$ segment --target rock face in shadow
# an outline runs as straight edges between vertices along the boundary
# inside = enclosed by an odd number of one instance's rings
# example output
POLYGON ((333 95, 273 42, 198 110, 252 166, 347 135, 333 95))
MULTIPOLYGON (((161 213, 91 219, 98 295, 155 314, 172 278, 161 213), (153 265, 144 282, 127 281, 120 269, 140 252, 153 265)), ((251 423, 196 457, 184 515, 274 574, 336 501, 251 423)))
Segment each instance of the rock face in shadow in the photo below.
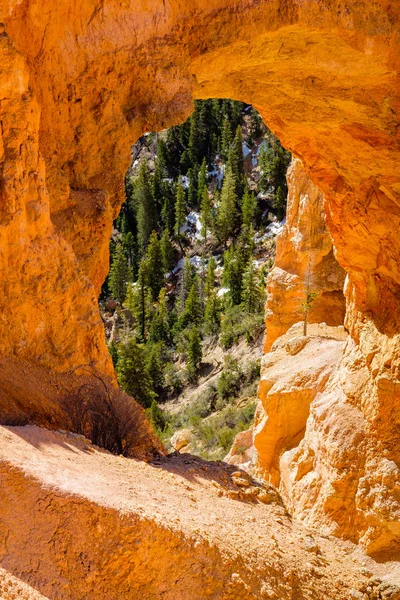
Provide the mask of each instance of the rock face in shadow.
MULTIPOLYGON (((364 524, 361 534, 372 551, 391 546, 398 533, 394 524, 386 531, 398 508, 398 466, 400 462, 400 248, 399 41, 398 2, 304 1, 202 0, 184 3, 174 0, 88 2, 44 0, 40 7, 32 0, 0 0, 0 332, 2 356, 23 363, 29 380, 29 364, 65 373, 87 364, 112 380, 113 374, 97 306, 97 294, 108 269, 107 250, 112 221, 123 199, 123 178, 130 161, 130 147, 144 131, 159 129, 182 121, 191 112, 192 98, 231 97, 252 103, 284 145, 303 161, 305 172, 324 195, 328 229, 332 237, 338 262, 347 271, 345 325, 351 336, 340 371, 345 374, 346 402, 359 414, 366 437, 363 470, 358 472, 359 455, 352 429, 341 447, 348 447, 338 466, 332 453, 324 453, 325 467, 318 472, 323 489, 336 481, 338 505, 327 503, 315 512, 316 525, 323 518, 345 522, 339 513, 358 514, 341 533, 354 536, 358 517, 364 524), (339 471, 345 482, 350 472, 361 473, 354 501, 345 499, 336 476, 339 471)), ((318 453, 329 432, 320 419, 318 453)), ((0 414, 16 412, 21 406, 1 403, 0 414)), ((338 399, 329 414, 333 420, 338 399)), ((29 415, 29 400, 22 407, 29 415)))
POLYGON ((277 239, 276 259, 274 267, 269 274, 267 282, 266 332, 265 351, 269 350, 274 341, 288 330, 291 325, 305 319, 303 306, 308 292, 316 294, 308 315, 308 322, 325 323, 330 326, 344 325, 345 301, 343 293, 345 272, 335 259, 332 240, 326 228, 323 195, 310 180, 300 160, 294 159, 288 171, 288 198, 286 223, 282 232, 277 239))

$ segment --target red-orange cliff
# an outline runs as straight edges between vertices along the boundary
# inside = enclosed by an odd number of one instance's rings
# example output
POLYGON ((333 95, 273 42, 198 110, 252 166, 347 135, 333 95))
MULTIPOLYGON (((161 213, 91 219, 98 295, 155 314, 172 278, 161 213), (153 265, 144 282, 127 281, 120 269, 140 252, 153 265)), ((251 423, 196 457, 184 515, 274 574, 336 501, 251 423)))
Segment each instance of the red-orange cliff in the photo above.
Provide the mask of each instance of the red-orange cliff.
MULTIPOLYGON (((0 0, 0 325, 1 355, 0 411, 11 420, 16 417, 38 422, 49 421, 49 390, 57 390, 55 371, 62 377, 84 364, 113 379, 96 297, 108 268, 108 243, 112 222, 123 199, 123 179, 130 160, 130 147, 142 133, 178 123, 190 113, 193 98, 228 97, 252 103, 284 145, 302 160, 306 174, 323 194, 327 226, 339 265, 347 272, 345 326, 350 336, 338 369, 333 368, 325 408, 312 415, 307 431, 314 431, 313 459, 320 498, 310 514, 307 481, 284 491, 289 503, 299 500, 301 516, 343 536, 362 539, 371 552, 399 550, 400 378, 400 127, 400 41, 398 0, 363 1, 259 0, 203 0, 89 1, 63 0, 0 0), (345 428, 350 413, 357 428, 345 428), (38 376, 49 388, 38 390, 38 376)), ((300 449, 307 455, 308 432, 300 449)), ((158 445, 149 433, 149 448, 158 445)))

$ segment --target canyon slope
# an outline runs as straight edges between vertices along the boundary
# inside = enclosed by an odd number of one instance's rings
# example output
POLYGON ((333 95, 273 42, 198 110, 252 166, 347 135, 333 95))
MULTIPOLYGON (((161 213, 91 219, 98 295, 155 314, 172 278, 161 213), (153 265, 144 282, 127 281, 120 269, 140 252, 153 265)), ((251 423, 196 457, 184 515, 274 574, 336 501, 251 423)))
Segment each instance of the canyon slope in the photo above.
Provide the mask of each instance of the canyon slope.
MULTIPOLYGON (((268 1, 196 0, 97 1, 45 0, 40 6, 33 0, 0 0, 0 323, 1 350, 0 417, 9 424, 32 423, 69 428, 60 404, 63 393, 60 377, 68 389, 81 386, 82 366, 115 385, 114 375, 97 306, 97 296, 108 268, 108 245, 113 220, 123 200, 123 180, 130 161, 130 147, 143 132, 164 128, 184 120, 191 112, 193 98, 226 97, 251 102, 283 145, 302 161, 304 173, 322 194, 330 254, 346 272, 344 325, 349 337, 344 341, 323 335, 284 346, 278 341, 267 361, 295 361, 300 370, 302 356, 311 361, 315 347, 327 339, 335 349, 337 360, 324 363, 330 376, 316 383, 317 396, 306 398, 310 413, 304 410, 289 432, 290 444, 258 449, 259 468, 278 485, 289 507, 309 524, 361 543, 382 560, 399 556, 400 454, 400 136, 400 62, 399 1, 275 0, 268 1)), ((343 317, 343 306, 337 292, 343 274, 337 266, 335 320, 343 317)), ((163 452, 148 428, 147 453, 163 452)), ((327 321, 333 310, 315 306, 315 319, 327 321)), ((283 334, 291 319, 273 337, 283 334)), ((325 296, 333 297, 328 285, 325 296)), ((138 418, 147 427, 143 413, 138 418)))

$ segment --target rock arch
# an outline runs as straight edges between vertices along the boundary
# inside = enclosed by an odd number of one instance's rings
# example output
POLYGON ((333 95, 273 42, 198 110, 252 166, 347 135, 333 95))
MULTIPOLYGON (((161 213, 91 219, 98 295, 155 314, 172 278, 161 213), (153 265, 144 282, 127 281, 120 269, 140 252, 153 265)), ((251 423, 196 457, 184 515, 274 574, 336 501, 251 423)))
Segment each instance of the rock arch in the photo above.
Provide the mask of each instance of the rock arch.
MULTIPOLYGON (((129 162, 129 147, 145 131, 163 128, 183 120, 190 113, 193 98, 228 97, 251 102, 284 145, 302 160, 312 180, 324 193, 329 227, 339 261, 348 273, 346 325, 354 343, 353 373, 361 362, 366 379, 362 390, 353 390, 352 400, 364 418, 371 441, 366 450, 371 471, 385 475, 376 464, 384 459, 396 466, 383 484, 366 475, 365 485, 382 487, 391 494, 389 522, 398 509, 399 421, 400 219, 399 69, 400 65, 399 2, 340 0, 196 0, 186 3, 181 0, 88 0, 46 1, 39 6, 34 0, 0 0, 0 160, 1 176, 0 199, 0 334, 2 341, 2 361, 16 360, 64 373, 81 364, 95 365, 102 373, 113 377, 95 298, 108 267, 107 256, 112 219, 122 201, 123 177, 129 162)), ((351 509, 375 513, 373 528, 380 530, 385 517, 370 506, 355 508, 354 501, 351 509)), ((377 547, 400 534, 392 529, 377 547)), ((3 412, 11 410, 4 398, 1 402, 3 412)))

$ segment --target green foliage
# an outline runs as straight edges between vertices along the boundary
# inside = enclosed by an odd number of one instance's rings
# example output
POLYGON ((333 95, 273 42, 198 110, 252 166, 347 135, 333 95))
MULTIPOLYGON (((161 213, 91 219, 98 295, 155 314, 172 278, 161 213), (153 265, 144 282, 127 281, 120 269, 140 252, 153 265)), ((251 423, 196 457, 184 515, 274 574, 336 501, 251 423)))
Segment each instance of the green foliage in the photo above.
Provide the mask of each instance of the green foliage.
MULTIPOLYGON (((261 154, 261 189, 267 193, 268 200, 257 201, 256 192, 249 192, 243 157, 243 136, 251 130, 245 141, 250 145, 265 133, 259 115, 249 107, 235 101, 214 99, 194 102, 194 112, 187 122, 164 133, 147 136, 145 142, 148 152, 153 154, 154 170, 150 173, 145 161, 140 165, 138 176, 125 178, 126 199, 115 225, 120 233, 110 243, 111 273, 104 288, 104 295, 113 287, 113 294, 133 315, 119 331, 120 345, 110 344, 110 351, 122 386, 149 408, 149 417, 165 438, 178 421, 202 427, 202 444, 206 439, 208 455, 223 457, 237 431, 247 426, 246 416, 236 407, 225 405, 242 392, 254 393, 256 367, 243 373, 233 365, 225 365, 218 387, 207 389, 185 412, 184 416, 166 418, 154 400, 156 396, 167 398, 196 380, 202 357, 201 335, 214 336, 219 333, 219 342, 225 350, 244 337, 250 344, 263 330, 263 299, 265 274, 254 269, 254 230, 271 200, 279 218, 284 215, 286 192, 285 175, 289 156, 271 134, 267 133, 268 146, 261 154), (190 210, 199 210, 202 227, 202 243, 180 233, 190 210), (214 258, 209 258, 206 275, 202 269, 198 276, 188 257, 199 253, 205 262, 211 253, 218 255, 224 249, 222 280, 214 258), (208 167, 225 172, 222 182, 213 175, 208 178, 208 167), (183 268, 178 276, 174 273, 174 265, 185 256, 183 268), (217 291, 221 285, 230 289, 221 299, 217 291), (189 183, 187 192, 182 185, 182 175, 188 175, 189 183), (216 418, 213 412, 222 406, 223 416, 216 418), (114 291, 119 282, 119 292, 114 291)), ((214 344, 212 337, 207 337, 204 347, 214 344)))
POLYGON ((113 297, 117 299, 122 303, 124 302, 126 295, 128 284, 132 279, 132 272, 125 254, 122 244, 118 243, 115 252, 112 262, 110 272, 108 279, 108 285, 113 297))
POLYGON ((271 189, 275 194, 275 203, 278 203, 279 218, 283 218, 284 214, 287 192, 286 172, 290 163, 291 157, 290 153, 283 149, 278 140, 272 135, 272 143, 267 145, 260 153, 260 168, 262 174, 259 183, 260 190, 265 193, 271 189), (279 188, 281 189, 278 200, 277 197, 279 188))
POLYGON ((232 170, 236 185, 236 193, 237 197, 241 197, 243 193, 244 185, 243 177, 244 175, 243 142, 242 131, 241 126, 238 126, 236 130, 235 137, 231 148, 229 152, 228 163, 232 170))
POLYGON ((252 259, 251 258, 243 275, 242 296, 244 310, 248 313, 254 314, 261 311, 263 303, 263 289, 260 283, 259 275, 252 259))
POLYGON ((178 300, 177 304, 178 312, 183 312, 187 298, 193 282, 195 275, 195 270, 190 261, 189 257, 185 256, 183 268, 181 272, 179 284, 179 289, 178 300))
POLYGON ((143 346, 138 344, 133 337, 125 342, 119 344, 118 351, 118 362, 117 369, 118 381, 122 389, 137 400, 141 404, 145 407, 150 406, 154 396, 151 379, 148 373, 145 360, 145 351, 143 346))
POLYGON ((164 273, 168 273, 171 269, 173 265, 174 249, 170 237, 170 232, 167 226, 162 233, 161 242, 161 252, 162 264, 164 273))
POLYGON ((229 119, 226 115, 223 122, 221 138, 221 154, 226 161, 228 158, 230 148, 232 141, 232 131, 229 119))
POLYGON ((185 221, 186 213, 186 204, 185 191, 180 180, 177 186, 176 198, 175 207, 175 226, 174 230, 176 238, 179 240, 181 237, 180 228, 184 225, 185 221))
POLYGON ((150 237, 146 255, 147 271, 147 284, 151 291, 153 300, 156 300, 164 283, 164 272, 161 245, 157 234, 154 230, 150 237))
POLYGON ((149 341, 145 346, 146 358, 146 369, 152 383, 152 388, 158 396, 162 393, 165 383, 164 367, 168 353, 164 341, 153 343, 149 341))
POLYGON ((211 257, 208 263, 205 284, 204 293, 207 298, 214 292, 216 272, 217 263, 214 257, 211 257))
POLYGON ((236 251, 233 246, 231 246, 224 254, 224 260, 223 283, 225 287, 229 288, 228 296, 232 305, 236 305, 241 303, 242 293, 243 262, 243 257, 240 248, 236 251))
POLYGON ((275 199, 273 204, 276 211, 277 217, 280 221, 284 218, 286 211, 287 200, 281 187, 279 186, 276 193, 275 199))
POLYGON ((118 367, 117 366, 118 361, 118 357, 117 344, 113 341, 111 341, 108 346, 108 349, 111 356, 114 368, 118 367))
POLYGON ((242 219, 242 223, 243 227, 250 228, 252 227, 255 215, 257 203, 256 199, 254 194, 250 192, 248 188, 246 188, 241 204, 242 219))
POLYGON ((141 165, 138 178, 135 184, 135 191, 134 198, 137 214, 138 243, 140 251, 143 254, 147 246, 151 234, 157 227, 157 214, 156 207, 150 183, 150 177, 146 162, 144 160, 141 165))
POLYGON ((221 242, 226 243, 231 236, 233 235, 235 226, 236 218, 236 181, 234 175, 230 166, 227 166, 221 193, 220 204, 217 217, 217 234, 221 242))
POLYGON ((238 361, 234 359, 228 354, 225 358, 223 370, 218 381, 217 388, 218 397, 222 400, 225 400, 236 395, 240 387, 241 380, 243 379, 243 374, 240 368, 238 361))
POLYGON ((167 419, 165 414, 163 410, 159 406, 156 400, 154 399, 151 404, 151 406, 148 412, 148 416, 155 430, 158 431, 163 432, 167 425, 167 419))
POLYGON ((189 324, 198 325, 201 323, 203 315, 203 309, 200 298, 199 289, 199 283, 196 275, 193 279, 189 293, 186 299, 184 309, 179 319, 179 325, 180 329, 185 329, 189 324))
POLYGON ((215 292, 211 292, 208 296, 205 307, 204 322, 204 326, 206 334, 218 334, 220 327, 220 321, 222 312, 222 308, 221 303, 215 292))
POLYGON ((196 326, 194 326, 190 329, 189 336, 189 341, 187 354, 188 356, 188 364, 193 370, 197 370, 202 360, 202 348, 200 335, 198 330, 196 326))
POLYGON ((206 159, 204 156, 198 176, 197 198, 198 202, 199 203, 203 201, 204 193, 207 189, 207 166, 206 159))
POLYGON ((246 341, 249 343, 256 339, 264 330, 264 317, 262 312, 252 315, 245 312, 242 305, 235 305, 228 308, 225 312, 221 320, 221 331, 219 339, 221 346, 225 349, 231 348, 242 336, 246 336, 246 341))

